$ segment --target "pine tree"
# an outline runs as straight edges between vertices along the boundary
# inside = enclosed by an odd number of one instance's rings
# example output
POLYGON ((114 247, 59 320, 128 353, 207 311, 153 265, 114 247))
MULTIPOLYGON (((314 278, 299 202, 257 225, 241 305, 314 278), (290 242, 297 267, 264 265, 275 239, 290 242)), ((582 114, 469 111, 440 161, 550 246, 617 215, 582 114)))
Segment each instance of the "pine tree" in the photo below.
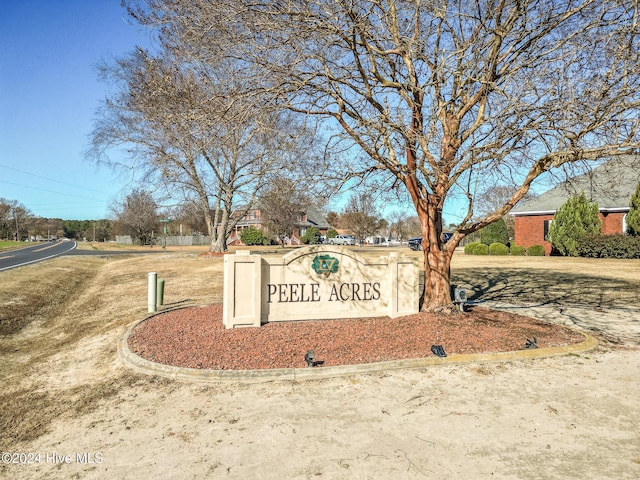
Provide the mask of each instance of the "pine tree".
POLYGON ((631 198, 630 210, 627 215, 626 220, 627 228, 626 233, 632 236, 640 236, 640 183, 638 183, 635 194, 631 198))
POLYGON ((574 256, 578 256, 578 251, 577 247, 582 237, 589 234, 596 234, 600 233, 601 225, 598 204, 588 201, 583 191, 580 195, 575 195, 572 197, 556 211, 553 222, 550 224, 548 239, 554 248, 563 255, 574 256))

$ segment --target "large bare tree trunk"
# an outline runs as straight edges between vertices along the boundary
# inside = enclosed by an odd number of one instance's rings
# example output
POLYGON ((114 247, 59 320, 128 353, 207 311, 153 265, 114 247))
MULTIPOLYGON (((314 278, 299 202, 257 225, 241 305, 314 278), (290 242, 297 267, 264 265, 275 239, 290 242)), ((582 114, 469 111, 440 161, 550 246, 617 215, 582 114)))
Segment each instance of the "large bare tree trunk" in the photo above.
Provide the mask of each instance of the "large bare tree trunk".
POLYGON ((223 235, 219 235, 217 236, 212 238, 210 245, 210 252, 214 252, 219 253, 226 252, 228 249, 227 245, 226 240, 223 235))
POLYGON ((229 220, 227 211, 223 210, 221 215, 221 219, 219 223, 215 226, 214 231, 215 234, 211 236, 210 251, 218 253, 225 252, 228 250, 227 241, 227 236, 228 222, 229 220))
MULTIPOLYGON (((445 244, 443 236, 443 205, 445 196, 440 192, 428 193, 421 189, 414 173, 405 176, 405 184, 414 204, 421 228, 422 240, 423 261, 425 273, 424 291, 421 301, 421 310, 428 312, 455 312, 451 297, 450 278, 450 270, 451 260, 456 246, 463 237, 458 234, 445 244)), ((415 152, 409 144, 406 150, 407 160, 410 169, 415 166, 415 152)))
POLYGON ((450 269, 451 261, 454 250, 451 245, 446 245, 443 240, 442 231, 442 211, 435 205, 420 199, 417 206, 417 212, 421 224, 422 236, 422 248, 424 256, 423 260, 425 273, 425 280, 423 297, 421 303, 421 311, 436 312, 455 312, 451 297, 450 286, 450 269))
POLYGON ((452 255, 448 250, 435 248, 428 246, 424 247, 425 288, 422 300, 422 311, 437 312, 441 311, 454 312, 455 310, 452 302, 450 290, 450 268, 452 255))

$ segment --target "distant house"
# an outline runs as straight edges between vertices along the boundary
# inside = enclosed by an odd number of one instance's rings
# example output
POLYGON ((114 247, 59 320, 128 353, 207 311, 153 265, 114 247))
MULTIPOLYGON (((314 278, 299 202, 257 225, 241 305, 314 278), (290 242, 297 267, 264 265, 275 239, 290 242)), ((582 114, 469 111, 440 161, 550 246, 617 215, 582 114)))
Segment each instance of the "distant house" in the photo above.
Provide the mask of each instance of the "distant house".
POLYGON ((551 245, 546 239, 550 223, 553 221, 555 213, 572 195, 584 192, 588 200, 598 203, 602 227, 602 233, 606 235, 626 232, 626 216, 630 209, 630 200, 640 181, 640 156, 622 156, 611 160, 587 173, 570 179, 539 196, 516 207, 510 213, 514 216, 515 244, 527 247, 534 245, 543 245, 548 256, 551 251, 551 245))
MULTIPOLYGON (((288 240, 290 244, 295 245, 301 244, 301 237, 305 235, 308 228, 315 227, 319 229, 321 235, 325 236, 330 227, 323 213, 315 208, 311 207, 304 211, 298 212, 298 222, 293 232, 292 236, 288 240)), ((229 240, 229 245, 242 245, 240 238, 240 234, 243 229, 253 227, 261 230, 268 231, 263 220, 262 209, 258 206, 247 211, 243 218, 239 220, 236 226, 235 234, 229 240)), ((235 212, 231 215, 239 215, 239 212, 235 212)))

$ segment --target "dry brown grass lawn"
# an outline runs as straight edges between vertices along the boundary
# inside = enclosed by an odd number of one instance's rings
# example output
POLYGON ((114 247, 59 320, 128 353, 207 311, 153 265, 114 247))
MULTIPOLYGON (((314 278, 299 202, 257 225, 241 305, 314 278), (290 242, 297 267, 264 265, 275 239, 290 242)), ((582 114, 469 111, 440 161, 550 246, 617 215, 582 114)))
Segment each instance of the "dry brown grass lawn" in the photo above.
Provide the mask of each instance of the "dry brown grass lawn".
POLYGON ((589 305, 595 307, 611 307, 640 306, 640 299, 637 294, 640 289, 640 260, 596 259, 553 257, 481 257, 455 254, 452 270, 452 282, 473 290, 472 300, 488 300, 514 304, 527 304, 544 303, 575 305, 589 305))
MULTIPOLYGON (((115 341, 104 342, 105 337, 120 338, 130 324, 146 315, 147 272, 154 271, 165 280, 165 305, 169 307, 190 304, 208 304, 222 301, 222 258, 198 258, 199 247, 145 256, 64 257, 0 273, 0 377, 3 387, 0 396, 0 448, 15 451, 46 432, 53 421, 92 412, 111 399, 126 400, 130 386, 147 389, 165 381, 115 368, 117 346, 115 341)), ((640 261, 598 260, 551 258, 472 257, 459 253, 454 257, 453 270, 454 282, 472 288, 476 299, 495 299, 506 302, 564 302, 585 303, 595 306, 628 304, 631 295, 635 306, 639 303, 636 292, 640 291, 640 261)), ((383 255, 388 249, 360 249, 363 255, 383 255)), ((270 254, 279 254, 279 250, 267 249, 270 254)))

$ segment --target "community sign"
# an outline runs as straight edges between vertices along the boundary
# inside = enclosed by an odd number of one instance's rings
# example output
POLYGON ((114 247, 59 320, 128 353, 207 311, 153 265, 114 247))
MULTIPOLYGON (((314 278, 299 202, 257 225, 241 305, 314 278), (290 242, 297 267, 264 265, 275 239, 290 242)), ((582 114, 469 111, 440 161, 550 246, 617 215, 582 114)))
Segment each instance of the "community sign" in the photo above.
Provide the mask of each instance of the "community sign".
POLYGON ((237 251, 235 255, 226 255, 224 261, 224 324, 226 328, 258 326, 265 323, 281 321, 372 317, 381 316, 396 317, 416 313, 418 309, 419 267, 415 258, 398 254, 394 252, 372 259, 361 257, 349 248, 334 246, 312 246, 297 249, 279 258, 274 258, 253 254, 249 251, 237 251))

